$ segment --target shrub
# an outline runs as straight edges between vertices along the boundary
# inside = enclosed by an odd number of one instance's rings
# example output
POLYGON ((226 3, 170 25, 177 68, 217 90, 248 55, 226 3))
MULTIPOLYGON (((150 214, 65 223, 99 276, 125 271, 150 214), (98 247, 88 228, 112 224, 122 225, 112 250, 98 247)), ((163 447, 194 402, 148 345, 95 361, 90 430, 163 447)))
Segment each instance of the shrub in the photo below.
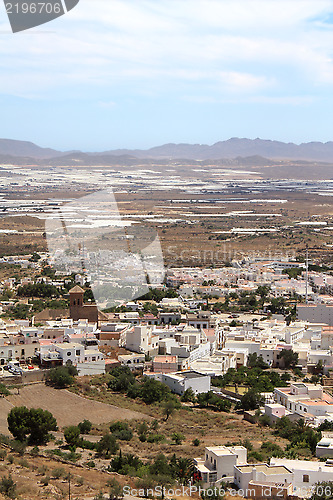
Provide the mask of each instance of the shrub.
POLYGON ((107 483, 110 489, 109 492, 109 500, 118 500, 122 498, 123 498, 124 494, 123 493, 123 489, 119 482, 114 478, 113 478, 107 483))
POLYGON ((86 461, 86 466, 90 468, 94 468, 95 466, 95 462, 91 460, 87 462, 86 461))
POLYGON ((165 436, 162 434, 149 434, 147 437, 147 442, 150 443, 157 443, 165 441, 165 436))
POLYGON ((119 421, 114 421, 110 426, 110 432, 113 433, 117 431, 128 430, 129 427, 127 422, 119 421))
POLYGON ((46 465, 43 465, 39 467, 38 466, 37 473, 40 475, 45 475, 48 469, 46 465))
POLYGON ((47 486, 49 484, 50 478, 49 476, 43 476, 45 477, 41 478, 41 483, 44 485, 42 486, 47 486))
POLYGON ((174 432, 171 437, 171 438, 174 442, 176 445, 180 445, 185 440, 185 436, 181 433, 177 432, 174 432))
POLYGON ((115 438, 118 439, 126 441, 130 441, 133 437, 133 433, 129 426, 127 422, 117 421, 110 425, 110 431, 115 438))
POLYGON ((25 459, 20 459, 19 461, 19 465, 26 468, 29 468, 30 466, 27 460, 25 459))
POLYGON ((2 383, 0 383, 0 394, 6 396, 10 395, 11 393, 6 386, 2 383))
POLYGON ((151 429, 156 430, 158 429, 159 425, 159 423, 157 419, 155 419, 151 424, 151 429))
POLYGON ((253 445, 249 439, 245 439, 242 443, 242 447, 243 445, 248 451, 252 451, 253 449, 253 445))
POLYGON ((51 473, 52 477, 56 479, 58 479, 64 476, 65 476, 66 472, 64 468, 62 467, 58 467, 54 469, 53 469, 51 473))
POLYGON ((128 366, 121 366, 111 369, 111 375, 112 377, 108 384, 109 388, 115 391, 123 392, 127 392, 131 387, 131 386, 135 385, 136 380, 134 375, 128 366))
POLYGON ((47 453, 51 455, 55 455, 59 456, 65 460, 73 462, 75 462, 81 458, 81 454, 80 453, 76 453, 73 451, 68 452, 64 452, 60 450, 56 449, 57 450, 49 450, 45 453, 47 453))
POLYGON ((102 491, 101 490, 98 494, 97 493, 93 499, 94 500, 104 500, 104 496, 102 491))
POLYGON ((250 453, 249 451, 248 458, 249 460, 253 460, 261 462, 263 462, 264 458, 262 454, 260 452, 256 451, 251 451, 250 453))
POLYGON ((7 477, 3 477, 0 482, 0 492, 4 494, 6 496, 11 499, 15 499, 16 497, 16 485, 12 478, 13 477, 9 474, 7 477))
POLYGON ((314 485, 313 489, 314 491, 310 499, 311 500, 331 500, 332 498, 333 486, 333 481, 326 481, 324 482, 319 482, 314 485))
POLYGON ((193 446, 199 446, 200 444, 200 440, 198 438, 194 438, 192 442, 193 446))
POLYGON ((263 415, 259 417, 258 421, 260 426, 264 427, 265 426, 270 426, 270 419, 268 415, 263 415))
POLYGON ((9 462, 11 464, 15 463, 14 462, 14 456, 10 454, 7 456, 8 463, 9 462))
POLYGON ((139 435, 143 434, 147 434, 148 430, 148 426, 146 422, 144 421, 137 425, 137 431, 139 435))
POLYGON ((24 455, 24 454, 26 450, 26 444, 25 442, 21 442, 16 440, 12 440, 10 444, 10 446, 11 450, 19 454, 20 455, 24 455))
POLYGON ((81 439, 79 445, 81 448, 91 450, 95 450, 96 448, 96 443, 92 442, 87 440, 81 439))
POLYGON ((125 441, 129 441, 132 439, 133 435, 133 433, 131 429, 125 429, 121 431, 116 431, 111 434, 117 439, 125 441))
POLYGON ((260 449, 264 452, 270 457, 283 457, 284 453, 280 446, 273 442, 268 441, 264 441, 266 442, 263 442, 260 449))

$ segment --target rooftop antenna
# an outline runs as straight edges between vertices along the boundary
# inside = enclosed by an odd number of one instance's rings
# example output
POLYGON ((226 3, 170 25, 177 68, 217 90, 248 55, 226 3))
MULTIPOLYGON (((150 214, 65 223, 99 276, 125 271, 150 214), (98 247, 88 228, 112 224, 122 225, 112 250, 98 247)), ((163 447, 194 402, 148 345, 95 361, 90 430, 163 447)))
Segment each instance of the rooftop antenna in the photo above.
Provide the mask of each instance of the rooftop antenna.
POLYGON ((308 245, 306 245, 306 304, 308 304, 308 271, 309 267, 308 258, 308 245))

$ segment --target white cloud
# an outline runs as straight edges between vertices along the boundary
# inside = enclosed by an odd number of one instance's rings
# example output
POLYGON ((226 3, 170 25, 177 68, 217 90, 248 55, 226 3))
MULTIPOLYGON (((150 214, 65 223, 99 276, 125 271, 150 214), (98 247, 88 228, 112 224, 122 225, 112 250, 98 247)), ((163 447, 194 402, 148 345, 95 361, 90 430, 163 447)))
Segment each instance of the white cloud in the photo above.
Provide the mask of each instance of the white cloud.
MULTIPOLYGON (((81 94, 87 86, 99 89, 107 87, 111 92, 103 102, 114 101, 112 93, 127 86, 129 93, 146 92, 162 93, 170 88, 182 90, 198 84, 202 93, 240 93, 261 95, 266 88, 275 89, 280 99, 280 93, 289 92, 293 85, 298 96, 297 86, 313 88, 333 84, 333 63, 331 57, 333 42, 333 31, 323 29, 319 21, 333 11, 332 0, 215 0, 113 0, 81 0, 78 6, 65 16, 48 25, 54 32, 32 36, 22 33, 14 35, 0 35, 5 43, 0 44, 0 92, 28 97, 49 94, 56 91, 81 94)), ((4 13, 0 30, 9 29, 4 13)))

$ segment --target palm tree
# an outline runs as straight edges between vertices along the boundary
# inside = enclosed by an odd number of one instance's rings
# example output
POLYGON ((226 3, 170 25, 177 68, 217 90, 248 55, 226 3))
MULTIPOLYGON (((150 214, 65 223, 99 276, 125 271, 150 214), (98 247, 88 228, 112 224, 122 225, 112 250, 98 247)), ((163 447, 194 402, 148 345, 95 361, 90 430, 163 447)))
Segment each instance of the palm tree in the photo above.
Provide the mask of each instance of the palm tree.
POLYGON ((194 472, 194 464, 192 459, 188 458, 179 458, 176 460, 175 469, 175 473, 181 484, 185 484, 189 482, 194 472))

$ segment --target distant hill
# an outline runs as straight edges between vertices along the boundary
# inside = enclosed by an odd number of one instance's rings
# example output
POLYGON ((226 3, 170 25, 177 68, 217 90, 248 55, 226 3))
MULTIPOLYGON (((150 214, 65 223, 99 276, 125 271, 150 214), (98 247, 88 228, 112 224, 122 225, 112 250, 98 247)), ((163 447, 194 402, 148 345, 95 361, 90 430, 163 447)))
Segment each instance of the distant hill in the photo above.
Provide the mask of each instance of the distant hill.
POLYGON ((79 151, 69 152, 63 152, 48 148, 42 148, 31 142, 5 139, 0 139, 0 156, 8 156, 22 158, 34 158, 38 160, 58 159, 54 164, 61 164, 61 158, 65 162, 75 159, 82 164, 90 165, 99 164, 112 164, 122 161, 129 163, 135 159, 158 160, 179 160, 183 159, 192 160, 232 160, 242 158, 251 158, 251 163, 257 160, 260 165, 264 158, 275 160, 297 160, 333 163, 333 141, 324 143, 318 142, 303 143, 299 145, 270 140, 238 138, 233 138, 218 142, 212 145, 196 144, 167 144, 151 148, 147 150, 138 150, 122 149, 91 153, 83 153, 79 151))
POLYGON ((48 148, 42 148, 31 142, 25 141, 6 139, 0 139, 0 155, 4 155, 20 157, 29 157, 34 158, 45 159, 60 156, 65 153, 48 148))
POLYGON ((218 142, 212 145, 196 144, 167 144, 146 150, 119 150, 109 151, 101 154, 127 155, 129 154, 139 158, 159 158, 178 159, 183 158, 190 159, 205 160, 227 159, 239 157, 250 157, 257 156, 275 159, 290 160, 301 159, 299 160, 333 162, 333 141, 325 143, 317 142, 303 143, 299 145, 292 143, 286 143, 277 141, 257 139, 233 138, 228 140, 218 142))

